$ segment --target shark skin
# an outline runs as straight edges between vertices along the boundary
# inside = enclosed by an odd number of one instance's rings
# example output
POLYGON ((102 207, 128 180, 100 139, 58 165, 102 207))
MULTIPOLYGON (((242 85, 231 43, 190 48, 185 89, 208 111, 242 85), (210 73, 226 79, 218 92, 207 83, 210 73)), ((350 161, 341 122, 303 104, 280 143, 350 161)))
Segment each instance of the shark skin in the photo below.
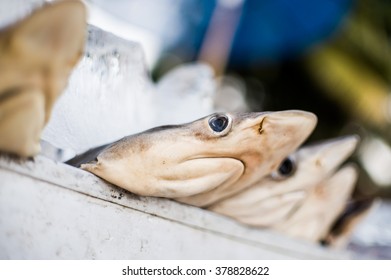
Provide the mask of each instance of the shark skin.
POLYGON ((296 238, 314 242, 318 242, 327 237, 334 223, 343 211, 353 191, 358 175, 356 167, 351 164, 343 167, 330 177, 322 182, 312 189, 307 197, 294 213, 285 221, 274 226, 274 229, 285 234, 296 238))
POLYGON ((291 110, 293 111, 251 113, 216 113, 192 122, 181 125, 159 127, 137 134, 126 137, 118 141, 87 152, 77 157, 68 163, 82 168, 116 185, 139 195, 173 198, 186 203, 199 206, 207 206, 224 197, 247 187, 264 175, 268 174, 278 166, 281 160, 297 148, 308 136, 316 125, 316 116, 308 112, 291 110))
POLYGON ((42 130, 49 119, 53 105, 55 101, 67 84, 69 75, 83 53, 86 23, 86 10, 82 1, 70 0, 50 3, 37 10, 26 18, 12 25, 0 30, 0 147, 0 151, 17 155, 23 157, 32 157, 40 151, 40 138, 42 130))
POLYGON ((316 125, 317 119, 315 115, 311 113, 303 111, 288 110, 268 113, 252 113, 259 114, 259 120, 260 124, 259 135, 255 134, 246 136, 248 128, 240 128, 231 132, 237 133, 229 144, 231 152, 235 152, 235 157, 243 163, 244 167, 244 172, 240 179, 234 184, 223 184, 200 193, 190 196, 175 199, 178 201, 188 204, 200 207, 207 207, 219 201, 235 194, 247 188, 276 169, 283 159, 297 149, 307 138, 311 133, 316 125))
POLYGON ((271 227, 285 222, 289 215, 299 207, 312 191, 313 188, 333 173, 338 167, 344 161, 352 154, 358 142, 358 136, 348 136, 322 142, 317 144, 306 146, 301 148, 288 157, 295 166, 291 173, 283 177, 276 171, 245 190, 237 194, 210 206, 209 210, 228 216, 247 225, 258 227, 271 227))

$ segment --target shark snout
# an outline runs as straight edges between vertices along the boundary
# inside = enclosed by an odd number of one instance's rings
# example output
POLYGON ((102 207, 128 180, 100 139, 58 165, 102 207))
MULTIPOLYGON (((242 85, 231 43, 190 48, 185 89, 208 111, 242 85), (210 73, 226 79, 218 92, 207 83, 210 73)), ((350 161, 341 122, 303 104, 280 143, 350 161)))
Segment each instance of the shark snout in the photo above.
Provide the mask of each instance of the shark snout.
POLYGON ((317 118, 313 113, 297 110, 271 112, 259 116, 259 133, 267 140, 269 148, 274 151, 280 151, 287 154, 284 156, 286 156, 296 150, 308 137, 314 129, 317 122, 317 118))
POLYGON ((312 157, 312 161, 317 167, 322 169, 326 174, 334 170, 344 162, 354 151, 359 141, 359 136, 352 135, 331 140, 318 145, 308 147, 307 153, 312 157))
POLYGON ((303 111, 297 110, 289 110, 287 111, 282 111, 270 113, 267 117, 269 121, 280 125, 284 129, 291 133, 295 132, 299 138, 300 135, 306 138, 309 136, 314 129, 317 123, 317 119, 316 115, 310 112, 303 111))

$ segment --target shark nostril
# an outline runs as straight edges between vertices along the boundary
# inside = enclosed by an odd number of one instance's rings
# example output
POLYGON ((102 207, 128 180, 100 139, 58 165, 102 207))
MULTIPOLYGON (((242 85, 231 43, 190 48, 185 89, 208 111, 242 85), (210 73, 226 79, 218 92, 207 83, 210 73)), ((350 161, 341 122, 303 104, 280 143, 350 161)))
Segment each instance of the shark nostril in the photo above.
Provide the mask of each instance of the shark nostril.
POLYGON ((259 133, 262 134, 264 132, 263 125, 265 119, 264 117, 260 123, 259 128, 259 133))
POLYGON ((322 161, 319 159, 317 159, 315 163, 316 166, 318 167, 322 167, 322 161))

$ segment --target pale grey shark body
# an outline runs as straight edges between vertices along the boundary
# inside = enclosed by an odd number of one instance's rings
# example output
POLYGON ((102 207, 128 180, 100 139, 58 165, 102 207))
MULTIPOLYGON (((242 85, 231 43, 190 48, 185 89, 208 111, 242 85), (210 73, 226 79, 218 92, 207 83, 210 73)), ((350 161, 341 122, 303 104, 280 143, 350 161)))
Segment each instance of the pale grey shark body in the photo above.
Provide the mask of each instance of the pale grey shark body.
POLYGON ((193 122, 181 125, 160 127, 126 137, 114 143, 101 148, 86 157, 82 156, 77 157, 84 163, 80 167, 118 186, 140 195, 174 198, 185 203, 200 206, 207 206, 225 197, 240 191, 274 170, 285 157, 296 149, 308 136, 316 125, 316 117, 311 112, 291 111, 236 114, 232 113, 220 113, 211 115, 193 122))

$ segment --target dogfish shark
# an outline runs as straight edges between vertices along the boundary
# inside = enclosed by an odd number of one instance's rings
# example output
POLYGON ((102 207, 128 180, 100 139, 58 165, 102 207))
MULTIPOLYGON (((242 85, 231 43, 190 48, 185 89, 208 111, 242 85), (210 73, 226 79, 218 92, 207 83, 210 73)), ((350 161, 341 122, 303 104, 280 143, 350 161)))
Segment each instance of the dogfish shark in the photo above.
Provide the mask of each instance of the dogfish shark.
POLYGON ((352 194, 358 174, 354 165, 350 164, 343 167, 330 177, 318 184, 315 188, 311 189, 308 195, 295 212, 289 218, 282 222, 275 225, 274 229, 290 236, 315 242, 321 241, 327 237, 334 223, 344 210, 352 194))
POLYGON ((240 113, 216 113, 186 124, 157 127, 138 134, 127 136, 115 142, 88 151, 67 162, 94 174, 113 184, 139 195, 173 198, 181 202, 202 207, 206 207, 226 197, 241 191, 275 170, 283 159, 293 152, 309 135, 315 127, 317 120, 315 115, 308 112, 296 110, 289 111, 240 113))

